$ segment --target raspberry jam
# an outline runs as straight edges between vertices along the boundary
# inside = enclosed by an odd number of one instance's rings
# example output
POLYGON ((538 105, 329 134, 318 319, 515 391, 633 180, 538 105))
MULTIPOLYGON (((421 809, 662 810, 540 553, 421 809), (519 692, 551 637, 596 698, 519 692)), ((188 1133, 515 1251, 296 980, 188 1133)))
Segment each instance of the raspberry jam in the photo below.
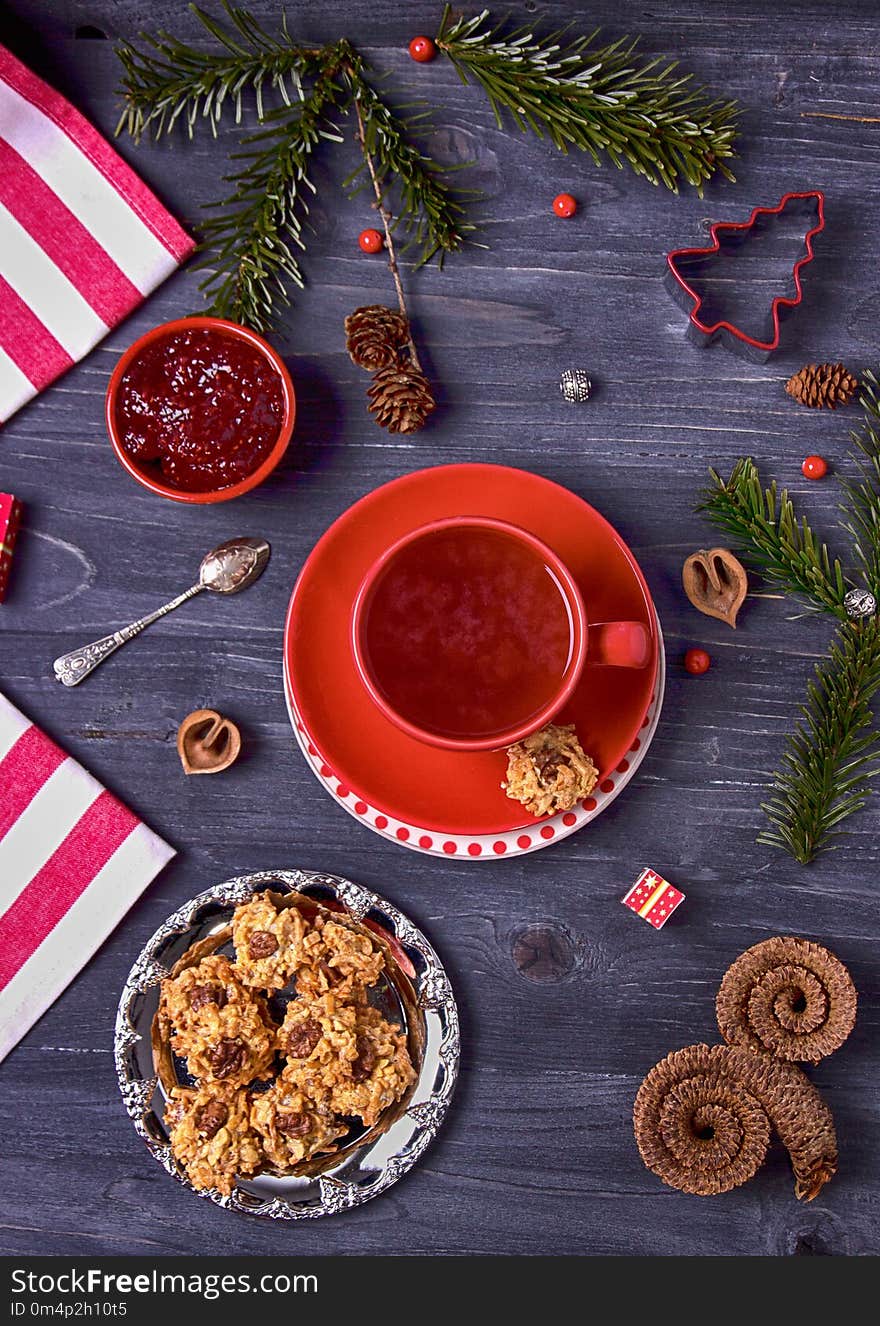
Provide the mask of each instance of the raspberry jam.
POLYGON ((573 656, 573 622, 568 602, 555 573, 536 550, 505 532, 466 525, 425 534, 402 548, 380 573, 364 608, 364 655, 379 690, 396 713, 423 730, 454 738, 482 739, 519 726, 540 712, 558 691, 573 656))
POLYGON ((155 468, 159 480, 169 486, 191 492, 213 491, 235 485, 252 474, 269 455, 280 434, 285 406, 282 378, 260 349, 220 329, 197 329, 174 332, 149 344, 130 365, 121 379, 115 413, 118 436, 123 450, 145 472, 155 468))

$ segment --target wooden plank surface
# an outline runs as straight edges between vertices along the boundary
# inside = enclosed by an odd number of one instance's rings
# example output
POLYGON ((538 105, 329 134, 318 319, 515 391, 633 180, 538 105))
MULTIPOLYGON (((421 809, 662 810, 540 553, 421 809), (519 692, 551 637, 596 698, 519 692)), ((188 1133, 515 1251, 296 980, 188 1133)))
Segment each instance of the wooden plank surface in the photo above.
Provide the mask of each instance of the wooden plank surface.
MULTIPOLYGON (((724 472, 744 452, 785 483, 833 538, 839 487, 801 479, 802 456, 817 451, 846 474, 847 430, 859 416, 802 411, 781 388, 803 361, 842 358, 856 370, 878 364, 880 135, 877 125, 801 118, 801 111, 877 115, 880 42, 875 4, 681 0, 648 8, 625 0, 525 5, 536 18, 643 32, 645 51, 668 54, 744 108, 738 181, 675 197, 630 176, 497 129, 485 102, 442 61, 420 68, 405 53, 410 35, 435 31, 439 4, 315 3, 293 5, 296 31, 313 41, 346 32, 406 98, 427 97, 436 107, 436 147, 450 160, 472 159, 486 244, 407 280, 421 344, 442 398, 435 422, 415 439, 389 438, 364 412, 364 379, 344 354, 341 320, 355 305, 390 296, 384 263, 361 256, 354 238, 369 220, 364 200, 347 201, 337 186, 354 160, 351 142, 323 166, 306 263, 309 285, 276 338, 296 380, 301 407, 294 447, 278 474, 237 505, 190 510, 140 492, 113 459, 102 423, 103 392, 116 357, 145 328, 199 306, 196 273, 178 274, 72 372, 1 430, 0 484, 27 504, 10 600, 0 610, 0 688, 179 849, 177 856, 77 980, 0 1068, 3 1192, 0 1251, 21 1253, 347 1252, 854 1254, 878 1252, 877 803, 853 820, 846 843, 807 870, 755 843, 761 794, 830 630, 777 599, 749 599, 736 633, 693 612, 678 587, 682 558, 712 537, 693 508, 709 464, 724 472), (282 624, 292 582, 318 535, 359 495, 425 463, 484 459, 531 468, 576 490, 615 523, 644 566, 665 630, 670 676, 661 728, 635 783, 586 831, 531 857, 474 865, 428 859, 384 843, 333 805, 301 760, 285 716, 281 675, 282 624), (286 1228, 229 1215, 172 1184, 138 1142, 118 1099, 111 1052, 116 999, 133 957, 163 917, 202 888, 250 868, 301 865, 346 874, 384 893, 423 926, 447 962, 460 1002, 464 1045, 461 1084, 447 1126, 416 1171, 372 1205, 321 1223, 286 1228), (723 970, 742 949, 772 933, 800 933, 829 944, 851 968, 862 996, 859 1024, 848 1046, 814 1072, 838 1119, 841 1173, 812 1206, 796 1204, 786 1154, 776 1145, 755 1181, 724 1198, 700 1200, 669 1191, 642 1166, 631 1135, 630 1105, 643 1074, 670 1049, 716 1036, 712 1001, 723 970), (708 219, 739 219, 785 190, 826 189, 828 224, 779 354, 761 367, 684 340, 684 318, 662 289, 664 252, 701 239, 708 219), (266 577, 239 600, 196 600, 129 646, 79 690, 63 691, 50 677, 53 657, 148 610, 191 582, 201 554, 219 539, 243 531, 265 534, 274 550, 266 577), (179 719, 206 704, 241 722, 246 755, 218 778, 183 780, 173 743, 179 719), (565 980, 541 984, 519 975, 510 956, 513 938, 528 924, 548 925, 570 943, 575 965, 565 980), (671 924, 658 935, 617 902, 644 863, 664 872, 689 895, 671 924), (599 388, 589 407, 565 407, 555 385, 565 366, 586 366, 599 388), (705 678, 687 678, 679 659, 689 643, 708 647, 715 665, 705 678), (549 202, 563 188, 583 200, 575 220, 557 221, 549 202)), ((118 70, 110 42, 74 36, 84 24, 131 39, 140 27, 194 30, 184 6, 169 0, 10 0, 4 36, 109 135, 115 125, 118 70)), ((217 194, 234 129, 215 143, 120 149, 188 225, 217 194)), ((273 20, 277 5, 251 0, 254 13, 273 20)), ((757 298, 776 288, 762 276, 757 298)))

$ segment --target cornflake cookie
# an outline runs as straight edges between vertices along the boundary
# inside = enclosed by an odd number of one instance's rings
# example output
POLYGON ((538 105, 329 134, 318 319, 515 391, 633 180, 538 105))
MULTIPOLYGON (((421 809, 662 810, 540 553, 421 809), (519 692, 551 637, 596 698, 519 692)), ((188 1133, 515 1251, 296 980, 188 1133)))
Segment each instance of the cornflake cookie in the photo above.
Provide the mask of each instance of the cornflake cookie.
POLYGON ((303 943, 303 962, 297 974, 297 993, 308 998, 318 997, 332 990, 341 998, 363 1000, 365 988, 376 983, 384 968, 384 955, 367 935, 342 920, 328 919, 319 913, 314 919, 303 943))
POLYGON ((330 994, 322 1011, 312 1005, 310 1015, 322 1030, 322 1036, 308 1056, 299 1060, 289 1057, 281 1079, 300 1088, 308 1097, 323 1104, 329 1112, 344 1116, 358 1116, 368 1127, 376 1123, 385 1109, 399 1099, 416 1078, 403 1033, 369 1004, 338 1004, 330 994))
POLYGON ((290 982, 302 960, 303 944, 307 929, 306 921, 295 906, 279 910, 264 893, 237 907, 232 920, 233 937, 236 953, 236 972, 245 984, 262 989, 280 989, 290 982))
POLYGON ((260 1137, 265 1156, 280 1170, 286 1170, 317 1153, 325 1153, 334 1149, 334 1143, 349 1130, 343 1123, 304 1094, 297 1086, 282 1075, 266 1091, 255 1093, 252 1099, 250 1118, 252 1127, 260 1137))
POLYGON ((549 725, 540 731, 511 746, 508 750, 507 781, 502 785, 508 797, 519 802, 535 817, 569 810, 592 791, 598 779, 598 771, 581 747, 573 725, 549 725))
POLYGON ((339 1061, 353 1061, 358 1054, 356 1015, 354 1007, 340 1000, 338 994, 332 992, 313 1000, 301 997, 290 1003, 277 1036, 278 1049, 288 1062, 301 1066, 307 1063, 313 1066, 339 1061))
POLYGON ((252 1001, 252 995, 241 983, 230 960, 223 955, 213 954, 186 968, 176 978, 163 980, 159 1012, 161 1018, 181 1034, 203 1030, 217 1024, 219 1011, 231 1004, 242 1005, 252 1001))
POLYGON ((253 1174, 263 1160, 260 1142, 250 1123, 250 1104, 247 1091, 214 1084, 203 1084, 197 1089, 176 1087, 166 1105, 165 1121, 168 1128, 172 1153, 182 1165, 194 1186, 199 1189, 216 1189, 226 1197, 231 1193, 235 1177, 253 1174))
POLYGON ((269 1076, 275 1053, 275 1030, 263 998, 239 983, 233 965, 223 955, 212 955, 163 984, 159 1013, 161 1019, 174 1029, 170 1038, 173 1050, 186 1059, 189 1072, 193 1077, 225 1082, 228 1086, 242 1086, 256 1078, 269 1076))

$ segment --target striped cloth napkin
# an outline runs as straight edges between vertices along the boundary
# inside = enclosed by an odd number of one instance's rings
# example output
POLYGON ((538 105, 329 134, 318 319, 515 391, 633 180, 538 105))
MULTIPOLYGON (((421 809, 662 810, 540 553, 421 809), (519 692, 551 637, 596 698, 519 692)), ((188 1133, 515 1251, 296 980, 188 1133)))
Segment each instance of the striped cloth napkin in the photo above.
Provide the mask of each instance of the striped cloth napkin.
POLYGON ((104 941, 138 897, 175 852, 0 694, 0 1061, 55 1000, 104 941))
POLYGON ((63 98, 0 45, 0 424, 94 347, 192 252, 195 244, 103 137, 63 98))

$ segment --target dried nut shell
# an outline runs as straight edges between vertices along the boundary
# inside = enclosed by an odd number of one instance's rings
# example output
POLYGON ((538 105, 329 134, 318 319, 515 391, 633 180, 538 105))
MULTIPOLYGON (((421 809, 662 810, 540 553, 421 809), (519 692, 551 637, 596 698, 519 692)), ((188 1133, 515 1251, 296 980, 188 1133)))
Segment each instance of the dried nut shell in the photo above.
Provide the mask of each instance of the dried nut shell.
POLYGON ((217 773, 227 768, 238 758, 241 748, 240 731, 234 722, 209 709, 200 709, 189 714, 179 725, 177 737, 177 750, 186 775, 217 773))
POLYGON ((747 574, 741 563, 728 549, 715 548, 710 550, 699 550, 688 557, 683 565, 682 579, 684 590, 689 600, 701 613, 724 621, 735 629, 737 615, 746 595, 748 586, 747 574))

